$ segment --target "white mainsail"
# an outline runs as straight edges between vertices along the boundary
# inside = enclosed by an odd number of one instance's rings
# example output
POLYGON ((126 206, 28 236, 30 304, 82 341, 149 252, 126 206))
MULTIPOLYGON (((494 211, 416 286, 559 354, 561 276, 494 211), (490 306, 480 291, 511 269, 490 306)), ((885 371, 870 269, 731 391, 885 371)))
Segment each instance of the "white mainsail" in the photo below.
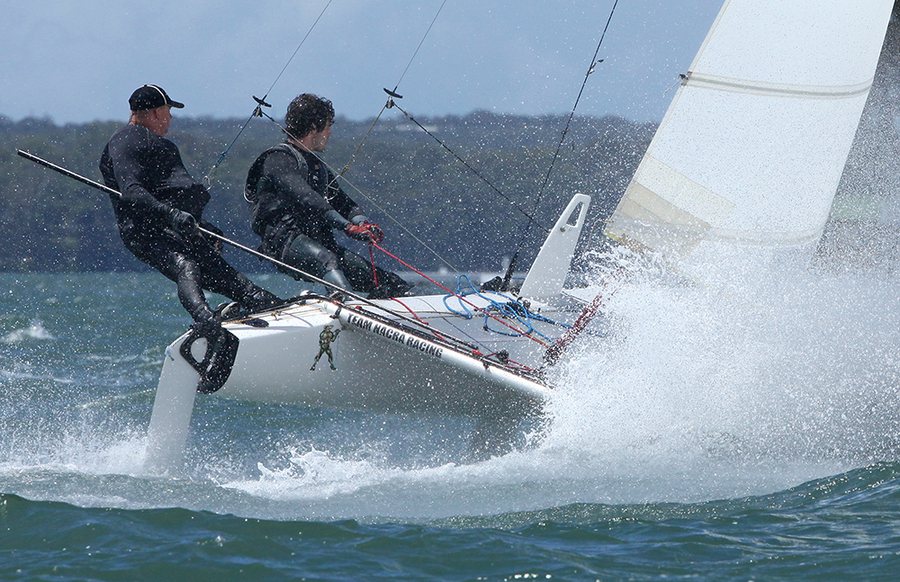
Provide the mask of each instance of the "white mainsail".
POLYGON ((810 255, 823 230, 871 86, 894 0, 796 0, 784 1, 726 0, 605 231, 611 238, 657 252, 681 272, 707 282, 724 277, 742 277, 785 255, 810 255))

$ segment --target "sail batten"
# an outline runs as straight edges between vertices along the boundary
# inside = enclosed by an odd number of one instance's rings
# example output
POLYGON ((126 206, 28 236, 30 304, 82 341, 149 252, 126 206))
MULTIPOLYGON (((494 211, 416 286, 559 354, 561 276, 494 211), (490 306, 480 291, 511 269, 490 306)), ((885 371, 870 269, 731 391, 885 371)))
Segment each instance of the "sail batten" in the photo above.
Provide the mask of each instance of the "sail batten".
POLYGON ((851 85, 819 86, 807 86, 791 84, 768 83, 688 72, 684 84, 689 83, 698 88, 754 94, 806 98, 839 99, 852 98, 867 94, 874 81, 874 77, 863 82, 851 85))

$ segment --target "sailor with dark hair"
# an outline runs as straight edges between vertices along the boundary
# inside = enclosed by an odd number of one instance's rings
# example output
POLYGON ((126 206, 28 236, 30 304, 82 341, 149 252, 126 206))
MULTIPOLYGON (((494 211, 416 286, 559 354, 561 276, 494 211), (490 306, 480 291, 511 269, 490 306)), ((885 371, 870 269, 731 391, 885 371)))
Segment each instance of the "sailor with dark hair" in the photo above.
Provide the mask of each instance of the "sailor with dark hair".
MULTIPOLYGON (((332 231, 339 228, 350 238, 365 242, 380 243, 385 236, 378 226, 370 222, 358 206, 339 186, 334 175, 316 154, 326 150, 335 114, 331 101, 312 94, 301 94, 290 103, 285 119, 287 141, 263 152, 249 169, 244 196, 250 204, 252 230, 262 238, 261 251, 285 263, 314 275, 344 289, 368 293, 370 298, 402 296, 412 287, 394 273, 372 266, 364 259, 339 245, 332 231)), ((293 272, 281 269, 299 279, 293 272)))
POLYGON ((131 114, 129 122, 112 135, 101 156, 100 168, 105 184, 121 193, 121 198, 111 196, 121 238, 129 251, 176 283, 180 302, 200 325, 218 326, 218 319, 207 303, 203 289, 221 294, 240 304, 247 312, 260 310, 282 303, 279 298, 254 284, 222 258, 213 242, 204 237, 197 225, 218 234, 219 230, 202 220, 202 213, 210 198, 207 189, 190 176, 183 163, 177 146, 165 137, 172 117, 171 108, 184 108, 183 104, 172 99, 157 85, 144 85, 133 92, 129 100, 131 114))

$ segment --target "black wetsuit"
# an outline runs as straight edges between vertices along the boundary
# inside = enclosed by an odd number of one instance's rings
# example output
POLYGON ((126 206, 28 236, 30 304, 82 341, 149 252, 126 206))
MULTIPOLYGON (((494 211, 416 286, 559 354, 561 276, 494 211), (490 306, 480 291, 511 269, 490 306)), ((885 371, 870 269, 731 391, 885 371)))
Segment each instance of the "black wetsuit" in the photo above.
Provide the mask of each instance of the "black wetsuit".
POLYGON ((139 125, 127 125, 115 132, 103 152, 100 162, 100 169, 107 186, 121 192, 122 198, 110 196, 121 236, 126 247, 138 258, 177 283, 180 302, 197 322, 212 321, 213 315, 202 291, 206 289, 224 295, 252 311, 276 304, 281 300, 255 285, 226 262, 208 240, 199 235, 185 236, 176 231, 172 223, 173 208, 189 213, 203 227, 214 232, 221 232, 202 220, 202 212, 210 197, 208 191, 191 177, 184 166, 178 149, 173 142, 139 125))
MULTIPOLYGON (((340 246, 335 239, 333 229, 343 229, 350 223, 358 224, 366 220, 360 208, 338 185, 332 172, 313 154, 286 142, 267 150, 254 162, 248 174, 245 196, 250 203, 251 227, 262 239, 261 251, 286 263, 331 282, 337 282, 341 278, 333 279, 328 275, 336 272, 344 274, 353 290, 381 297, 402 295, 412 287, 394 273, 376 267, 374 275, 370 264, 364 259, 340 246)), ((300 279, 294 272, 284 271, 300 279)))

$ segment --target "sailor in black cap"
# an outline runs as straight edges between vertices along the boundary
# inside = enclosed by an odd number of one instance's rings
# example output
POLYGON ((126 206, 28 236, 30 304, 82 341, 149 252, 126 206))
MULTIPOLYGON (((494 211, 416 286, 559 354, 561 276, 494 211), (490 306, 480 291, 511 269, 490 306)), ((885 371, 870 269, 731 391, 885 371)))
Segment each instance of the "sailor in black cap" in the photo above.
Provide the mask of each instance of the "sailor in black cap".
POLYGON ((198 230, 198 224, 213 233, 219 230, 202 220, 202 212, 210 198, 207 189, 191 177, 184 166, 177 146, 165 137, 172 117, 171 108, 184 108, 183 104, 171 99, 163 89, 155 85, 145 85, 135 90, 129 99, 131 114, 129 124, 114 132, 103 152, 99 165, 106 185, 120 192, 121 198, 111 197, 121 237, 126 247, 138 258, 177 283, 179 300, 195 321, 203 325, 218 325, 218 320, 206 301, 203 288, 221 294, 237 302, 248 311, 255 311, 279 304, 281 299, 254 284, 225 261, 211 242, 198 230))

